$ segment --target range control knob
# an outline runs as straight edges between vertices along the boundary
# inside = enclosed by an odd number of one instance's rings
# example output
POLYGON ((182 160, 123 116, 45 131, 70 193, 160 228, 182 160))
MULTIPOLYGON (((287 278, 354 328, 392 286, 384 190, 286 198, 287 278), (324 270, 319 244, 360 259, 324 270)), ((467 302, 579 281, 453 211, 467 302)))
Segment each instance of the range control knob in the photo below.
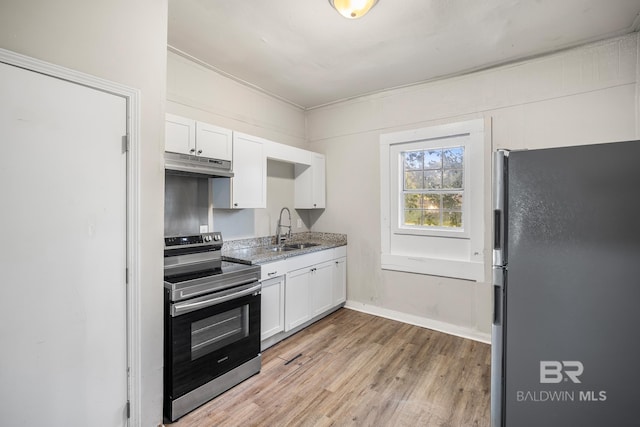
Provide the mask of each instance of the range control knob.
POLYGON ((219 241, 221 238, 222 237, 218 234, 214 234, 213 238, 215 242, 216 241, 219 241))
POLYGON ((211 242, 212 238, 210 235, 205 235, 204 237, 204 241, 207 242, 211 242))

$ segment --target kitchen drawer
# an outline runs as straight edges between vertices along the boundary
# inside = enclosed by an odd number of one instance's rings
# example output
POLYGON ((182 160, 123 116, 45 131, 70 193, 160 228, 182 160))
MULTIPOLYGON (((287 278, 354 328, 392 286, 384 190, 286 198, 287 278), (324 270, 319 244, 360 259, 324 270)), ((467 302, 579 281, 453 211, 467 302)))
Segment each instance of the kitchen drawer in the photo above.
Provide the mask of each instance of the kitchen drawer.
POLYGON ((287 259, 287 271, 289 272, 331 260, 334 258, 334 251, 331 247, 331 249, 323 250, 302 255, 297 256, 293 256, 287 259))
POLYGON ((334 248, 334 258, 339 258, 346 257, 347 255, 347 246, 345 245, 346 246, 341 246, 334 248))
POLYGON ((282 260, 280 261, 276 261, 264 264, 261 265, 261 282, 268 279, 273 278, 286 274, 287 270, 287 260, 282 260))

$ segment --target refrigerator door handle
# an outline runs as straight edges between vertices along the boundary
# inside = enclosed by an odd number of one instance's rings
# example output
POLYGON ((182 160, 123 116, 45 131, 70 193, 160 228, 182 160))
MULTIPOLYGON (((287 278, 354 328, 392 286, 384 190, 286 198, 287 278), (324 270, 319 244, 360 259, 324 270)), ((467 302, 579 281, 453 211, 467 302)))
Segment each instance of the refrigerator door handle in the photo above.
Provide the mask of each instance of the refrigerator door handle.
POLYGON ((494 212, 494 244, 493 246, 494 250, 499 250, 502 246, 502 242, 501 237, 502 239, 502 214, 500 210, 496 209, 494 212))
POLYGON ((504 269, 500 267, 494 267, 493 274, 493 289, 494 293, 493 298, 494 303, 493 318, 493 324, 497 326, 502 326, 503 307, 504 293, 504 269))
POLYGON ((504 150, 498 150, 494 155, 493 199, 494 215, 494 225, 493 266, 502 266, 506 265, 506 234, 505 223, 506 217, 505 196, 505 186, 507 178, 506 173, 508 165, 508 151, 504 150))
POLYGON ((506 271, 503 267, 497 266, 493 268, 494 309, 492 329, 491 364, 492 368, 491 383, 491 427, 504 427, 503 414, 504 390, 504 344, 503 340, 504 334, 504 307, 506 271))

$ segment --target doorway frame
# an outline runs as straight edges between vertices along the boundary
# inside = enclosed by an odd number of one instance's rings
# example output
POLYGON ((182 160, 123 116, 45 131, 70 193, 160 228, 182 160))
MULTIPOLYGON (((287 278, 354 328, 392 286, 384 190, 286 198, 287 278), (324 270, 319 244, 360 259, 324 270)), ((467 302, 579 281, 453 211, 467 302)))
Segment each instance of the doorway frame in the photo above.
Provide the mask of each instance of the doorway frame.
POLYGON ((128 425, 140 426, 141 394, 141 349, 140 330, 141 324, 140 291, 141 263, 139 247, 140 237, 140 143, 140 90, 88 74, 50 63, 11 51, 0 48, 0 62, 34 72, 73 83, 121 97, 126 100, 127 146, 126 175, 126 283, 127 373, 128 425))

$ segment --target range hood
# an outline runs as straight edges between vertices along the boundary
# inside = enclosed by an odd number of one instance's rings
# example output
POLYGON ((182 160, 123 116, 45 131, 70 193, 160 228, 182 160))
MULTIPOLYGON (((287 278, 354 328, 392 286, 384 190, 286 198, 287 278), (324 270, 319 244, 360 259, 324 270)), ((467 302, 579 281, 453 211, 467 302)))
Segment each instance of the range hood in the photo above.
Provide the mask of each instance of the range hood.
POLYGON ((168 152, 165 152, 165 172, 168 174, 212 178, 219 177, 232 177, 235 175, 231 171, 232 161, 209 158, 198 156, 168 152))

